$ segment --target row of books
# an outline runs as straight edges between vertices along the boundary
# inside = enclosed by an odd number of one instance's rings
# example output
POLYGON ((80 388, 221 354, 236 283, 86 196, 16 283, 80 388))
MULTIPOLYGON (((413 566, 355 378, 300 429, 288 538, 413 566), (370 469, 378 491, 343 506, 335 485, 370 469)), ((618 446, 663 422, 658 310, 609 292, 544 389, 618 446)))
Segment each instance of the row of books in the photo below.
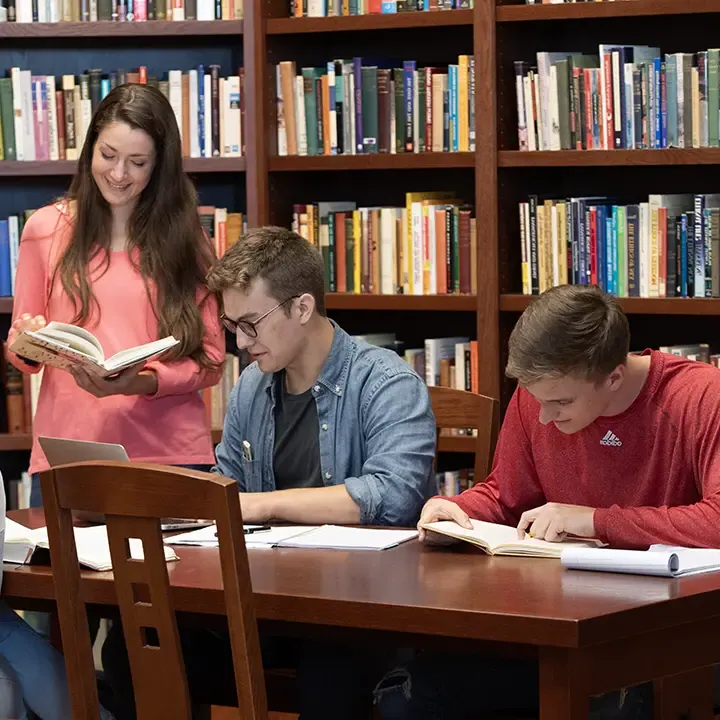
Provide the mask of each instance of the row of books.
POLYGON ((474 9, 474 0, 290 0, 290 17, 324 17, 353 16, 373 14, 389 14, 460 9, 474 9))
MULTIPOLYGON (((30 209, 19 214, 13 215, 0 221, 0 297, 10 297, 14 295, 16 271, 20 240, 24 225, 35 210, 30 209)), ((247 230, 247 217, 242 213, 228 212, 227 208, 204 205, 198 207, 201 223, 208 237, 212 240, 217 257, 221 257, 229 247, 236 243, 247 230)))
MULTIPOLYGON (((657 349, 661 352, 671 354, 691 360, 710 364, 716 367, 720 368, 720 354, 716 353, 711 353, 710 345, 706 343, 701 343, 697 344, 661 346, 657 349)), ((632 351, 630 355, 638 355, 641 351, 632 351)))
POLYGON ((325 67, 304 67, 298 75, 294 61, 282 61, 276 67, 277 121, 278 155, 348 155, 381 153, 462 152, 475 150, 475 73, 473 56, 460 55, 457 63, 444 67, 417 67, 416 61, 405 61, 399 67, 364 64, 362 58, 329 61, 325 67))
POLYGON ((477 293, 477 245, 476 226, 472 208, 455 199, 453 193, 428 193, 406 193, 406 207, 359 207, 353 202, 324 202, 293 206, 292 229, 319 248, 324 258, 326 288, 331 292, 425 295, 477 293))
POLYGON ((197 20, 205 21, 243 19, 243 0, 98 0, 94 2, 87 0, 0 0, 0 21, 27 23, 39 22, 46 23, 89 21, 105 21, 140 22, 150 20, 165 20, 174 21, 197 20))
POLYGON ((112 88, 127 83, 149 84, 155 86, 166 96, 172 107, 181 133, 183 154, 189 157, 237 157, 242 155, 243 71, 226 78, 220 77, 220 65, 200 66, 189 71, 169 70, 166 79, 160 80, 149 74, 145 65, 132 72, 119 70, 103 74, 103 70, 93 69, 78 76, 64 75, 58 79, 51 75, 33 75, 31 70, 12 67, 7 78, 0 78, 0 160, 77 160, 95 110, 112 88))
POLYGON ((3 370, 2 377, 5 394, 7 425, 9 434, 32 434, 33 419, 36 411, 43 371, 33 374, 23 373, 7 360, 7 342, 3 342, 3 370))
POLYGON ((474 469, 461 469, 463 470, 448 471, 435 473, 436 486, 438 489, 438 494, 445 497, 453 497, 470 488, 475 484, 474 477, 474 469))
POLYGON ((607 197, 581 197, 541 201, 535 195, 519 205, 520 222, 522 286, 524 294, 538 294, 551 287, 562 284, 598 284, 607 291, 621 297, 720 297, 720 195, 649 195, 647 202, 620 206, 607 197))
POLYGON ((566 52, 538 52, 535 65, 522 61, 514 62, 517 98, 519 150, 541 150, 642 149, 720 147, 720 48, 690 53, 661 54, 659 48, 640 46, 599 45, 598 55, 566 52))

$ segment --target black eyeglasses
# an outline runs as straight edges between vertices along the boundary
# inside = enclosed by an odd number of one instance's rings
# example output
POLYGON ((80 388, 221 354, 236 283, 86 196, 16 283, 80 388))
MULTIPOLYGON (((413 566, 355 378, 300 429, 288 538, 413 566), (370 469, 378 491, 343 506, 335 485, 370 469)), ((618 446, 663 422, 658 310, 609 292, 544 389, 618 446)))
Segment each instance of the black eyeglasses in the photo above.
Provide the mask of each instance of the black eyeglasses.
POLYGON ((288 302, 301 296, 296 295, 288 298, 275 306, 254 321, 244 320, 233 320, 229 318, 223 313, 221 315, 221 320, 225 328, 232 333, 236 335, 239 329, 247 336, 251 338, 257 338, 258 335, 257 326, 263 319, 288 302))

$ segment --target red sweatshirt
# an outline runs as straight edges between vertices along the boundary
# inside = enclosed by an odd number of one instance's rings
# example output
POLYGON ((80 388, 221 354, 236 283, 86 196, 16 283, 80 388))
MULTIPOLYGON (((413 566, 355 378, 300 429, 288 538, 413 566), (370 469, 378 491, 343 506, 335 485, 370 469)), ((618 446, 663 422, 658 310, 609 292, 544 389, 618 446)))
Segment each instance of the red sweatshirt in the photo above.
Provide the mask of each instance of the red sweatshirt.
POLYGON ((452 499, 472 518, 515 526, 522 512, 552 502, 595 507, 594 521, 596 536, 614 547, 643 549, 654 543, 683 546, 720 548, 720 371, 713 366, 653 351, 644 351, 652 356, 649 373, 640 395, 626 411, 613 417, 602 417, 580 432, 569 435, 539 421, 539 404, 527 390, 517 389, 511 400, 500 433, 491 474, 486 480, 452 499))

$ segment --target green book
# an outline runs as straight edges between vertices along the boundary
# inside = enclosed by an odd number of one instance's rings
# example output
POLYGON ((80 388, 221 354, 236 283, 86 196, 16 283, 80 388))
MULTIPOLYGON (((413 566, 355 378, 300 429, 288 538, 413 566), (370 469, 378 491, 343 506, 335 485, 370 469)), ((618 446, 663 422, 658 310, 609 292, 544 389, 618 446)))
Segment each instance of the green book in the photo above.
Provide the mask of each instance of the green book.
POLYGON ((16 151, 14 120, 12 87, 10 78, 0 78, 0 122, 2 126, 2 141, 4 149, 4 160, 17 160, 16 151))
POLYGON ((378 154, 378 99, 377 78, 378 66, 364 66, 361 68, 362 74, 362 117, 363 139, 363 152, 367 154, 378 154))

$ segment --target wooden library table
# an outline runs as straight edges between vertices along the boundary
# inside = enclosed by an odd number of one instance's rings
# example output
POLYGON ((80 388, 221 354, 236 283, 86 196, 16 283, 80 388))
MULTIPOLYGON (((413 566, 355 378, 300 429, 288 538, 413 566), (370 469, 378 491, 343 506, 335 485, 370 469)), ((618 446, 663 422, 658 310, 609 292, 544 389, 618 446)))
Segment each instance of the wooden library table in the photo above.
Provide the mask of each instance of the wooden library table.
MULTIPOLYGON (((712 719, 711 664, 720 662, 720 573, 675 579, 563 570, 559 562, 545 559, 489 558, 469 546, 458 549, 432 549, 412 541, 388 551, 332 551, 289 549, 250 550, 249 555, 258 620, 311 635, 330 631, 336 638, 345 633, 376 642, 439 647, 449 644, 473 651, 536 653, 539 661, 541 720, 586 720, 589 696, 652 679, 668 678, 656 684, 656 718, 712 719)), ((181 561, 168 564, 176 608, 201 619, 224 614, 218 553, 212 548, 175 547, 181 561)), ((4 565, 3 597, 16 607, 52 606, 53 586, 50 567, 4 565)), ((112 573, 83 572, 82 589, 86 602, 102 606, 116 605, 112 573)), ((15 520, 33 528, 45 524, 41 509, 8 513, 15 520)))

